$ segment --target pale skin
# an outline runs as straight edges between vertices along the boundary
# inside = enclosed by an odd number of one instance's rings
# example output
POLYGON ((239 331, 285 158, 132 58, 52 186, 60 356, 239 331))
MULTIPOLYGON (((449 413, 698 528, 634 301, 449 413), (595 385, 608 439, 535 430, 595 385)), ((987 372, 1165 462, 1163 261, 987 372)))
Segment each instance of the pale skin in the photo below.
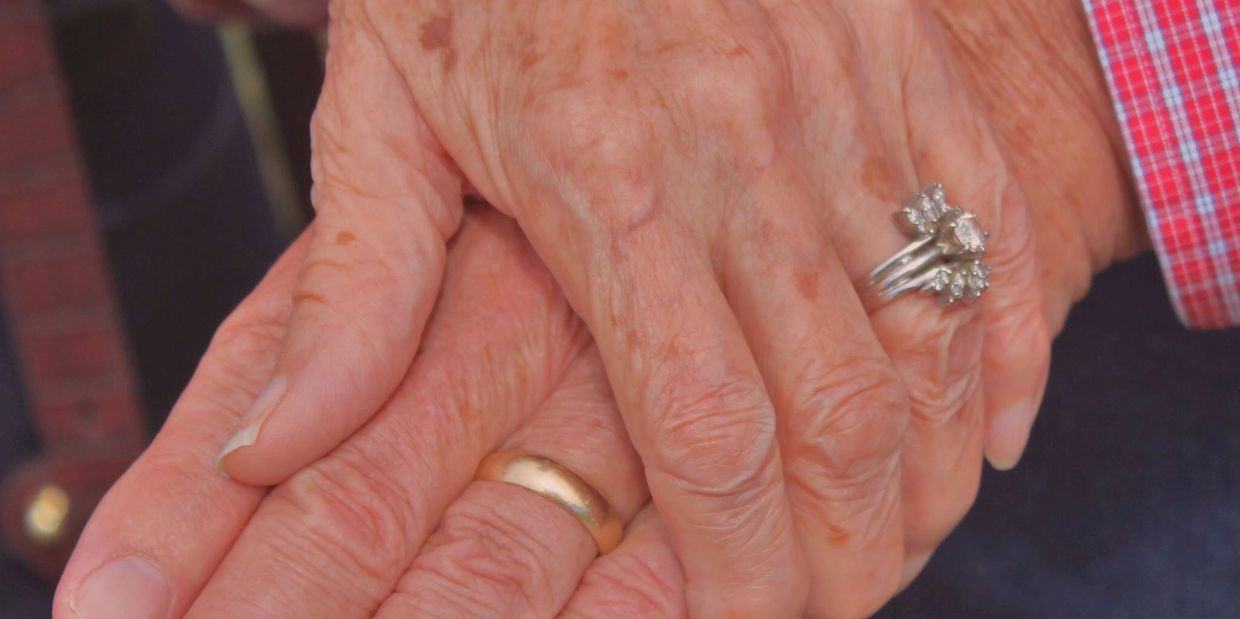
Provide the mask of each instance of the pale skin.
POLYGON ((192 609, 279 616, 325 594, 334 605, 321 616, 520 609, 528 616, 549 616, 565 605, 602 617, 615 599, 698 616, 858 616, 872 612, 913 577, 972 502, 984 453, 1000 468, 1018 460, 1044 387, 1049 339, 1096 271, 1144 247, 1100 76, 1076 4, 954 2, 544 3, 518 10, 501 3, 372 2, 334 4, 327 84, 314 122, 317 221, 312 232, 233 320, 237 352, 215 346, 158 441, 110 495, 86 533, 57 594, 62 614, 86 575, 112 555, 148 556, 171 581, 173 615, 192 609), (928 299, 901 299, 866 312, 851 284, 904 242, 889 218, 900 197, 933 179, 992 231, 993 288, 981 304, 944 311, 928 299), (590 538, 569 518, 509 487, 466 483, 477 461, 506 441, 527 441, 591 480, 631 518, 650 495, 654 505, 618 551, 590 564, 590 538), (445 277, 443 299, 492 299, 491 314, 443 313, 424 332, 468 186, 519 223, 530 247, 490 220, 452 249, 461 264, 493 244, 494 279, 445 277), (273 376, 286 385, 255 427, 242 414, 273 376), (255 441, 225 454, 219 465, 236 481, 223 480, 209 466, 231 433, 248 426, 255 441), (522 342, 507 356, 477 357, 487 338, 522 342), (479 515, 523 514, 500 523, 521 531, 478 530, 479 515), (200 532, 189 549, 159 542, 187 525, 200 532), (396 414, 403 393, 434 414, 396 414), (663 582, 658 599, 641 600, 642 578, 663 582), (462 427, 469 439, 448 454, 441 443, 462 427), (533 294, 530 306, 496 300, 533 294), (237 482, 278 485, 270 494, 237 482), (591 454, 571 448, 595 436, 591 454), (184 505, 224 505, 207 514, 184 505), (525 537, 554 544, 520 548, 525 537))

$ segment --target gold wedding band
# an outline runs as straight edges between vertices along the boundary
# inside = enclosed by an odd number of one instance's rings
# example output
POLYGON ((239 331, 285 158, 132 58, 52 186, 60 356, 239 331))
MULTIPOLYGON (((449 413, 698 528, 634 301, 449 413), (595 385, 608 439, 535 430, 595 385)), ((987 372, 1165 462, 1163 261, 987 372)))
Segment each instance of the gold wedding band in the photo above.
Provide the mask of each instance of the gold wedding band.
POLYGON ((596 541, 600 554, 607 554, 619 544, 623 535, 623 525, 606 499, 593 487, 583 479, 562 465, 547 458, 514 452, 496 452, 486 457, 480 464, 476 476, 478 480, 506 482, 528 489, 567 509, 587 530, 596 541))

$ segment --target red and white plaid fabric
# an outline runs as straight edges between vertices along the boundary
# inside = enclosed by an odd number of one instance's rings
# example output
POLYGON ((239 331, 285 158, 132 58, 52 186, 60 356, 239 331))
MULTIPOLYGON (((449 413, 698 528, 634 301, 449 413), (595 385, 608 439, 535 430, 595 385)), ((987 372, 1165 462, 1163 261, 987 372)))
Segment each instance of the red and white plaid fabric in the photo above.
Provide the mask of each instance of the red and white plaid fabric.
POLYGON ((1240 324, 1240 44, 1240 0, 1083 0, 1130 156, 1130 162, 1152 238, 1176 310, 1184 324, 1201 329, 1240 324))

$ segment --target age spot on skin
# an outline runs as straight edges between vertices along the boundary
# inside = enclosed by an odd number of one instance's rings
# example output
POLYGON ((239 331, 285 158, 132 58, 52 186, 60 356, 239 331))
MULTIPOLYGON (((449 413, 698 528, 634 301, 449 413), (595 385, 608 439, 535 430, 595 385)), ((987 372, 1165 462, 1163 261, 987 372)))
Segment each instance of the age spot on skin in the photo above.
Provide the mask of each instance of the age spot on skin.
POLYGON ((440 49, 449 45, 451 41, 452 18, 451 14, 444 16, 436 16, 429 19, 423 24, 420 42, 423 49, 430 51, 440 49))
POLYGON ((819 273, 811 270, 806 270, 798 274, 796 284, 798 290, 805 300, 811 302, 817 301, 820 290, 820 277, 819 273))
POLYGON ((890 163, 883 157, 875 155, 867 158, 861 166, 861 184, 868 193, 879 201, 890 203, 894 203, 900 199, 898 178, 890 163))
POLYGON ((425 50, 432 51, 446 48, 446 53, 444 57, 444 71, 451 70, 456 64, 456 51, 451 45, 452 23, 452 16, 449 12, 449 15, 432 17, 423 24, 420 41, 421 46, 425 50))
POLYGON ((661 56, 676 50, 682 45, 676 42, 669 42, 661 45, 655 50, 655 54, 661 56))
POLYGON ((533 68, 536 64, 542 60, 543 54, 534 50, 525 50, 520 57, 519 68, 523 71, 527 71, 533 68))
POLYGON ((349 244, 356 239, 355 235, 347 231, 343 231, 337 235, 335 240, 337 245, 344 246, 349 244))
POLYGON ((294 303, 309 302, 321 304, 326 304, 326 300, 325 297, 317 293, 309 292, 299 292, 293 295, 293 299, 294 303))

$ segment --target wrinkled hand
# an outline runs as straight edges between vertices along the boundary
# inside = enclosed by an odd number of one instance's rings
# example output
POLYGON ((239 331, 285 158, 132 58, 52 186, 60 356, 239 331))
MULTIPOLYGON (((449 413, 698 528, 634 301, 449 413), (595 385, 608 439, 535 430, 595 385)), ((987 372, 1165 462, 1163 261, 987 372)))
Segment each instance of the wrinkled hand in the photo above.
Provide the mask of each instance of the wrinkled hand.
MULTIPOLYGON (((328 82, 314 125, 317 226, 295 295, 297 301, 272 385, 221 465, 240 480, 275 483, 338 443, 386 399, 415 351, 442 271, 444 242, 456 229, 464 180, 518 221, 594 334, 624 417, 689 578, 691 608, 701 614, 785 615, 801 608, 803 590, 815 612, 849 615, 870 611, 915 571, 973 500, 983 442, 983 411, 989 411, 991 458, 1007 464, 1019 455, 1044 383, 1048 335, 1092 274, 1131 246, 1116 158, 1091 151, 1106 130, 1050 137, 1051 129, 1074 125, 1032 101, 1010 112, 1000 105, 1019 101, 1002 71, 986 72, 996 38, 984 9, 838 3, 555 3, 536 6, 338 2, 335 8, 328 82), (930 180, 939 180, 990 229, 995 286, 981 306, 943 311, 924 299, 902 299, 865 314, 850 284, 903 243, 888 219, 899 198, 930 180), (1062 151, 1111 168, 1085 168, 1095 179, 1038 177, 1062 151), (1092 193, 1056 195, 1085 186, 1092 193)), ((1067 92, 1049 90, 1072 111, 1090 111, 1096 91, 1076 92, 1068 79, 1067 92)))
POLYGON ((656 513, 648 509, 632 523, 623 544, 601 560, 587 530, 557 506, 521 488, 494 482, 469 482, 480 459, 495 449, 513 449, 561 461, 591 481, 627 521, 648 501, 639 463, 625 435, 597 357, 580 325, 511 222, 493 213, 471 216, 455 242, 442 296, 422 353, 384 409, 340 447, 269 492, 228 480, 210 468, 216 452, 269 372, 286 326, 297 265, 305 253, 304 239, 286 253, 252 295, 226 321, 158 438, 109 493, 93 516, 60 583, 55 606, 55 617, 147 619, 169 617, 550 617, 558 612, 577 617, 667 617, 684 615, 683 576, 656 513))

